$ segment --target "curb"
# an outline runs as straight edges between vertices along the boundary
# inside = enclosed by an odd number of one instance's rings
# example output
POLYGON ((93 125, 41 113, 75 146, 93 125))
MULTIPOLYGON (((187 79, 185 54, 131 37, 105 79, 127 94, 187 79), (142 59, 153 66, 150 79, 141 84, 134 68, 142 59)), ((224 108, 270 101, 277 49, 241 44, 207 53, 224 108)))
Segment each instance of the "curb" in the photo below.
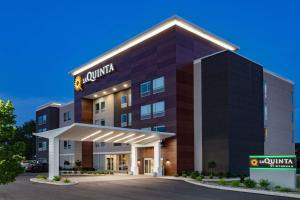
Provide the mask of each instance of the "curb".
POLYGON ((273 196, 287 197, 296 198, 300 198, 300 194, 289 193, 285 193, 273 191, 269 191, 259 190, 250 189, 238 188, 222 186, 212 185, 207 184, 194 181, 193 179, 186 178, 168 177, 160 177, 164 179, 175 180, 181 180, 191 184, 197 185, 208 188, 212 189, 216 189, 229 191, 242 192, 249 193, 266 195, 273 196))
POLYGON ((58 182, 54 182, 42 180, 35 178, 31 178, 30 181, 36 183, 48 184, 52 185, 63 186, 70 186, 78 184, 78 183, 77 181, 69 183, 58 182))

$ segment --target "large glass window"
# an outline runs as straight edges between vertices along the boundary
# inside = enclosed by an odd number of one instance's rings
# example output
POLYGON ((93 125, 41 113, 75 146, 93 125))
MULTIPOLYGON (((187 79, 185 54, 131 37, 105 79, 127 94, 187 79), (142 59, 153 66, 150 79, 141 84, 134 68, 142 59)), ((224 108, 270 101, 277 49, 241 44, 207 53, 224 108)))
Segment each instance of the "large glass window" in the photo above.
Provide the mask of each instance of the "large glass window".
POLYGON ((140 93, 141 97, 147 96, 150 95, 151 91, 151 82, 149 81, 147 82, 145 82, 140 85, 140 93))
POLYGON ((71 141, 67 140, 65 141, 64 142, 64 149, 71 149, 71 141))
POLYGON ((159 77, 161 78, 154 79, 153 82, 153 94, 163 92, 165 89, 165 84, 164 77, 159 77))
POLYGON ((71 112, 69 111, 67 112, 65 112, 64 115, 64 121, 68 121, 71 120, 71 112))
POLYGON ((96 114, 99 113, 100 107, 99 103, 96 103, 95 106, 95 112, 96 114))
POLYGON ((153 105, 153 117, 160 117, 165 115, 165 102, 163 101, 159 101, 161 102, 153 103, 152 107, 153 105))
POLYGON ((124 95, 122 96, 121 97, 121 108, 123 108, 127 107, 127 97, 128 96, 124 95))
POLYGON ((131 126, 132 124, 132 113, 128 113, 128 126, 131 126))
POLYGON ((123 127, 127 126, 127 115, 128 114, 124 113, 122 114, 121 115, 121 127, 123 127))
POLYGON ((145 105, 141 106, 140 115, 141 113, 141 117, 142 121, 144 119, 150 119, 151 117, 151 105, 149 104, 147 105, 145 105))
POLYGON ((158 125, 160 126, 155 126, 153 127, 153 131, 161 132, 165 132, 166 130, 166 129, 165 125, 158 125))
POLYGON ((47 118, 47 117, 45 114, 43 115, 38 116, 38 125, 41 125, 46 124, 47 118))
POLYGON ((105 110, 105 101, 102 101, 101 104, 101 112, 104 112, 105 110))

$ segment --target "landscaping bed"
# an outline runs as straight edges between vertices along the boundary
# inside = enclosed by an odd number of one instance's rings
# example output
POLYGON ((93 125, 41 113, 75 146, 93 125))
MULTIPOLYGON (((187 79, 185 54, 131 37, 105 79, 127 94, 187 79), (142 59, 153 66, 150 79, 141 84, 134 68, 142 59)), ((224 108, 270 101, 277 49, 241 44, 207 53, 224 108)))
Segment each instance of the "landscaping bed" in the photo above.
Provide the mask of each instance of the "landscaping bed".
POLYGON ((47 176, 42 175, 38 175, 34 178, 31 178, 30 180, 31 182, 42 183, 56 185, 74 185, 78 183, 79 182, 76 182, 72 181, 67 178, 59 176, 54 176, 53 180, 49 180, 47 177, 47 176))
POLYGON ((113 175, 114 173, 113 171, 105 170, 98 171, 84 170, 79 170, 81 171, 75 170, 62 170, 60 171, 61 175, 68 175, 66 176, 73 175, 77 175, 75 176, 80 175, 113 175))

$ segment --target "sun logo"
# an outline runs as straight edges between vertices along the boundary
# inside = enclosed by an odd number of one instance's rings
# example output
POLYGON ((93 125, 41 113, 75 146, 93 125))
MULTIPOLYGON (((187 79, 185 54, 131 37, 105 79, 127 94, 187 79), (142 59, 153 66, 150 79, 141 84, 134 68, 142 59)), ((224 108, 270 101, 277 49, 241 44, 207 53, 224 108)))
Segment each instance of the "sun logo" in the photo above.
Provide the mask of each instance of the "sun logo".
POLYGON ((77 92, 84 90, 82 88, 82 80, 81 76, 76 76, 74 83, 74 87, 77 92))
POLYGON ((251 166, 258 166, 258 160, 256 159, 252 159, 250 160, 251 166))

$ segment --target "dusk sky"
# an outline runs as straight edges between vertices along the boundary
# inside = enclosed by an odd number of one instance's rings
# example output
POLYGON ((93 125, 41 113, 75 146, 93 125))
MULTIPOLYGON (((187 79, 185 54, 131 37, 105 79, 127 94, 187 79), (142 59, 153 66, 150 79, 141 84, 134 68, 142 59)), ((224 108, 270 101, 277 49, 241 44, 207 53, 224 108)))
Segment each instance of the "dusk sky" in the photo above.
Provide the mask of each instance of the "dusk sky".
MULTIPOLYGON (((299 12, 300 1, 277 1, 285 3, 277 3, 273 1, 230 1, 182 1, 158 1, 153 0, 149 1, 100 1, 47 1, 0 1, 0 61, 1 59, 0 99, 11 99, 15 105, 18 125, 30 119, 34 119, 36 106, 52 101, 67 102, 73 100, 73 79, 67 72, 91 59, 173 15, 177 15, 239 46, 239 53, 257 62, 266 68, 286 78, 294 81, 296 86, 295 94, 296 104, 296 131, 298 133, 300 108, 300 98, 298 85, 300 80, 299 70, 300 22, 299 12)), ((299 133, 295 139, 300 140, 299 133)))

